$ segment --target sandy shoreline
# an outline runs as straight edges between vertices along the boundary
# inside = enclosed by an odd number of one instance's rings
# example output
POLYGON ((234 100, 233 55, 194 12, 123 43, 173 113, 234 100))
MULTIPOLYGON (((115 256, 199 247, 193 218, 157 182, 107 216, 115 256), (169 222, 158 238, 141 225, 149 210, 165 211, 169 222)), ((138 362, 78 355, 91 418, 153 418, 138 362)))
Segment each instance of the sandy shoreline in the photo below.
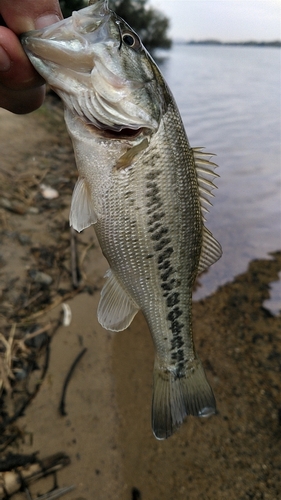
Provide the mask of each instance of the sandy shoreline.
MULTIPOLYGON (((1 110, 0 136, 2 157, 0 174, 1 272, 0 330, 8 339, 12 326, 16 324, 16 337, 29 328, 35 330, 50 324, 48 332, 52 334, 47 372, 41 381, 46 345, 43 341, 37 367, 22 381, 10 381, 13 394, 12 404, 8 405, 6 393, 2 393, 1 423, 19 407, 27 389, 39 383, 40 389, 25 410, 24 414, 2 432, 0 443, 1 454, 39 452, 41 458, 63 450, 70 458, 72 463, 57 473, 58 487, 75 485, 75 490, 63 497, 72 500, 104 500, 245 499, 277 499, 281 494, 281 456, 280 452, 281 422, 280 374, 281 368, 281 316, 272 316, 264 307, 264 302, 269 296, 269 283, 276 280, 281 269, 281 252, 276 252, 268 259, 253 261, 247 271, 209 297, 194 304, 193 314, 196 346, 217 399, 218 415, 206 421, 190 418, 174 436, 164 443, 154 439, 150 425, 152 374, 154 351, 144 317, 139 313, 128 330, 113 335, 102 329, 96 320, 96 310, 107 265, 96 242, 94 231, 90 229, 77 236, 76 244, 82 283, 81 290, 74 290, 71 269, 70 233, 68 225, 68 210, 76 174, 71 146, 60 115, 52 116, 52 105, 28 116, 16 117, 1 110), (78 364, 68 386, 65 402, 66 416, 61 416, 58 410, 64 381, 72 363, 84 346, 87 350, 78 364), (70 326, 58 326, 64 301, 71 307, 72 321, 70 326), (42 198, 40 186, 43 182, 58 190, 59 197, 50 201, 42 198), (43 272, 53 279, 49 286, 37 280, 38 272, 43 272), (12 445, 6 446, 6 437, 15 434, 15 427, 19 432, 12 445)), ((33 499, 52 488, 53 479, 49 477, 33 484, 30 490, 33 499)), ((25 492, 11 497, 16 500, 27 499, 25 492)), ((37 345, 29 348, 35 354, 39 353, 37 345)))

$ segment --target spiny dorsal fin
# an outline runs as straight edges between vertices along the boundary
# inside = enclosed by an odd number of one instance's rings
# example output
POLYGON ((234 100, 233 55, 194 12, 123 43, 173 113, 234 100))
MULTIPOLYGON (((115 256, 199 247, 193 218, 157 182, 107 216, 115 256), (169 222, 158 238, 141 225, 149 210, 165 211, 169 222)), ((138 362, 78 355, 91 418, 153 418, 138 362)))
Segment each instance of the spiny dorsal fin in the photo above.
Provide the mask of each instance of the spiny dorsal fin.
MULTIPOLYGON (((212 205, 209 198, 214 197, 213 189, 217 187, 213 182, 214 178, 219 177, 215 170, 218 165, 210 161, 210 158, 215 154, 202 151, 203 148, 193 148, 193 152, 197 176, 200 200, 201 204, 201 210, 203 221, 205 221, 204 213, 209 211, 207 207, 208 206, 212 205)), ((221 257, 222 253, 221 245, 219 243, 213 236, 211 232, 203 225, 203 241, 198 270, 198 275, 200 273, 214 263, 221 257)))
POLYGON ((91 199, 90 194, 88 189, 84 178, 79 177, 74 188, 71 204, 70 215, 69 220, 70 224, 76 231, 80 232, 84 229, 97 222, 97 216, 94 210, 91 199))
POLYGON ((110 268, 105 275, 107 280, 101 292, 101 298, 98 307, 98 321, 104 328, 113 331, 119 331, 123 330, 129 326, 137 312, 139 311, 139 307, 127 293, 118 281, 111 270, 110 268))
POLYGON ((198 268, 198 274, 199 274, 217 261, 221 257, 222 253, 222 249, 220 244, 214 237, 210 231, 203 225, 203 237, 202 248, 198 268))
POLYGON ((203 219, 205 221, 204 212, 209 212, 207 207, 212 205, 209 199, 215 196, 212 192, 217 186, 213 183, 213 179, 220 176, 215 172, 215 169, 218 165, 210 161, 210 157, 215 155, 212 153, 208 153, 201 150, 204 148, 192 148, 194 157, 195 165, 197 176, 200 200, 201 204, 201 210, 203 219))

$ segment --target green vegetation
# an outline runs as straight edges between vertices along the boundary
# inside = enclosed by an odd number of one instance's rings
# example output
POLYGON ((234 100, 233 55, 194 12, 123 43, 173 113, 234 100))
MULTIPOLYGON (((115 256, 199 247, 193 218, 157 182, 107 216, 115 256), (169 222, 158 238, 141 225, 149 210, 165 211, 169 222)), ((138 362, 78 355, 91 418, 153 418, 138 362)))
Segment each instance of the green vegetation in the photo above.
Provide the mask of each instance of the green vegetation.
POLYGON ((109 6, 137 32, 146 48, 151 51, 158 47, 165 48, 170 48, 171 44, 171 40, 167 36, 167 32, 169 25, 169 21, 163 13, 151 7, 147 8, 146 6, 147 0, 109 0, 109 6))
MULTIPOLYGON (((170 48, 171 42, 167 35, 167 31, 169 26, 169 20, 163 13, 151 7, 146 6, 147 0, 109 0, 109 7, 121 17, 137 32, 146 48, 150 51, 152 51, 157 48, 170 48)), ((64 17, 69 17, 73 10, 78 10, 88 5, 88 0, 59 0, 64 17)))

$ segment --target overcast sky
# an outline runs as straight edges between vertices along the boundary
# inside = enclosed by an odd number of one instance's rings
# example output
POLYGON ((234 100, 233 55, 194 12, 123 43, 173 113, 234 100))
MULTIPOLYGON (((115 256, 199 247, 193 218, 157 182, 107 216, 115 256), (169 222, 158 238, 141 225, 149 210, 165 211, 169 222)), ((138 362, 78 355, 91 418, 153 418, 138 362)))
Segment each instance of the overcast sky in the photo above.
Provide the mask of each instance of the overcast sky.
POLYGON ((170 20, 170 36, 174 39, 206 39, 208 38, 219 39, 223 41, 239 41, 254 40, 261 41, 281 39, 281 0, 150 0, 149 3, 163 12, 170 20))

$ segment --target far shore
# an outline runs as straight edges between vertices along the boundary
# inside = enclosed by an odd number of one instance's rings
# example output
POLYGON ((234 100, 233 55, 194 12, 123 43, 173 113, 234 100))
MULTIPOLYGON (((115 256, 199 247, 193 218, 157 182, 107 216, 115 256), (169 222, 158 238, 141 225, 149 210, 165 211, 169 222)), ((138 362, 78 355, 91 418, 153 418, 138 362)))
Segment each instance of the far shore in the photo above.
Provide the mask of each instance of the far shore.
POLYGON ((181 41, 173 42, 176 44, 199 45, 204 45, 227 46, 243 46, 250 47, 276 47, 280 48, 281 46, 281 41, 277 40, 273 41, 260 41, 262 42, 254 41, 235 42, 224 42, 217 40, 209 39, 205 39, 207 40, 199 40, 181 41))

